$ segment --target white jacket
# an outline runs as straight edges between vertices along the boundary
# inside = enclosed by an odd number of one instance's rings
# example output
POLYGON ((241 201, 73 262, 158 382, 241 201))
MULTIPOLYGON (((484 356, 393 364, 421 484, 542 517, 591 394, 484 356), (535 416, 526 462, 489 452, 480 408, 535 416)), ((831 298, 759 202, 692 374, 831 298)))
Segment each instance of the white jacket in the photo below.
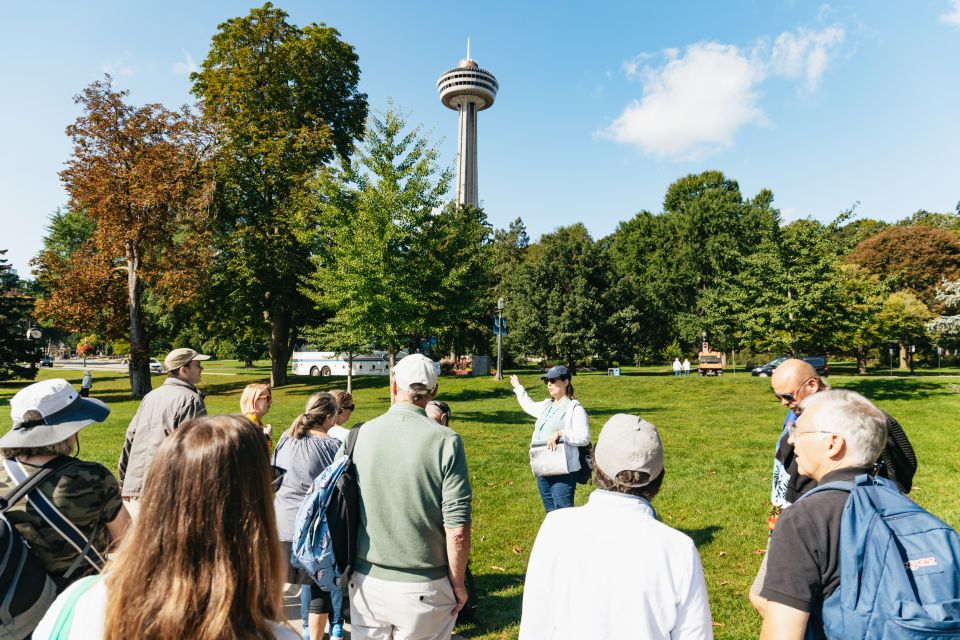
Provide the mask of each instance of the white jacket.
MULTIPOLYGON (((568 469, 575 471, 580 469, 578 447, 590 444, 590 431, 588 417, 584 408, 578 400, 572 399, 566 409, 562 433, 563 441, 569 445, 566 450, 568 469)), ((553 401, 550 397, 538 402, 533 401, 522 386, 516 386, 514 390, 521 408, 528 414, 536 418, 540 417, 553 401)))

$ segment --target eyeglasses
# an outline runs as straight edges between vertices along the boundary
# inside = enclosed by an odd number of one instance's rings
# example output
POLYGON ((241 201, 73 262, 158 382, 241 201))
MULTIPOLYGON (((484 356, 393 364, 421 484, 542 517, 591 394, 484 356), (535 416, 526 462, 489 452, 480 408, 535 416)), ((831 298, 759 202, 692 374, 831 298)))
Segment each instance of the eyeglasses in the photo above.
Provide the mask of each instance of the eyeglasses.
POLYGON ((340 408, 340 410, 341 412, 346 411, 351 411, 355 408, 354 405, 350 405, 348 406, 344 406, 340 408))
POLYGON ((789 438, 794 440, 801 435, 813 433, 828 434, 836 434, 836 432, 818 430, 798 431, 797 429, 796 422, 788 426, 789 438))
POLYGON ((553 383, 554 384, 560 381, 564 380, 564 378, 545 378, 544 381, 544 385, 553 383))
POLYGON ((785 400, 789 403, 795 402, 798 398, 796 397, 800 390, 805 386, 807 382, 815 378, 809 378, 804 380, 793 393, 778 394, 774 391, 775 396, 780 400, 785 400))

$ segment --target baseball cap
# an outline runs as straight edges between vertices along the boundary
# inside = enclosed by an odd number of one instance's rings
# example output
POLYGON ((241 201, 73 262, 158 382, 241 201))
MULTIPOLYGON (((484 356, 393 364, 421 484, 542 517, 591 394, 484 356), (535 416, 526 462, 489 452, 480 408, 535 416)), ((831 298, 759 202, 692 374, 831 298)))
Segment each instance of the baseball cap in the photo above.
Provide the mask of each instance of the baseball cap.
POLYGON ((622 471, 638 471, 647 473, 651 481, 657 478, 664 470, 662 442, 655 426, 639 417, 626 414, 616 414, 607 421, 602 429, 594 451, 596 466, 607 476, 612 479, 622 471))
POLYGON ((411 385, 419 383, 432 390, 437 386, 437 377, 435 364, 432 360, 421 354, 411 354, 402 358, 394 367, 394 379, 400 391, 410 391, 411 385))
POLYGON ((200 354, 194 350, 189 348, 178 348, 170 352, 164 360, 164 366, 169 371, 173 371, 185 366, 193 361, 197 360, 201 361, 205 360, 209 360, 212 356, 200 354))
POLYGON ((546 373, 541 376, 541 379, 556 379, 560 378, 565 379, 570 379, 571 376, 568 367, 561 365, 557 365, 550 368, 546 373))
POLYGON ((65 379, 51 379, 32 384, 19 391, 10 401, 13 426, 0 440, 0 448, 40 447, 52 445, 63 441, 93 422, 102 422, 110 413, 110 409, 102 401, 82 397, 65 379))

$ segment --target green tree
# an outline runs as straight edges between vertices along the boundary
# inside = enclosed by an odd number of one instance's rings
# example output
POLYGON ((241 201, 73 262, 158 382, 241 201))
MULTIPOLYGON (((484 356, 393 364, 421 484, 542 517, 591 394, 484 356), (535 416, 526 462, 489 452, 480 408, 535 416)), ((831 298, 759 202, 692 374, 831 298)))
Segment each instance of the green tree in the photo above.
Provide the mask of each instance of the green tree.
POLYGON ((926 338, 926 326, 931 319, 931 314, 924 302, 911 292, 907 291, 897 291, 888 296, 878 316, 881 334, 887 341, 897 343, 899 347, 899 369, 904 370, 909 369, 909 361, 912 357, 907 348, 911 344, 922 341, 926 338))
POLYGON ((960 333, 960 280, 950 280, 944 279, 936 291, 935 298, 943 313, 934 319, 927 325, 927 329, 938 337, 939 344, 956 348, 960 333))
MULTIPOLYGON (((300 289, 301 280, 311 278, 314 269, 309 239, 317 224, 316 209, 305 205, 309 183, 333 157, 347 158, 355 139, 362 133, 367 111, 366 96, 357 90, 360 72, 354 47, 340 40, 338 31, 322 24, 310 24, 301 28, 287 22, 287 14, 267 3, 246 15, 221 23, 199 72, 192 74, 193 92, 202 101, 203 111, 217 133, 218 145, 214 248, 218 257, 216 271, 211 277, 214 306, 229 306, 240 323, 257 323, 268 334, 272 385, 283 385, 287 378, 287 365, 300 328, 315 315, 309 298, 300 289)), ((233 338, 242 333, 242 326, 229 326, 233 338)))
POLYGON ((372 117, 353 164, 336 171, 324 171, 314 185, 316 205, 322 212, 322 224, 317 227, 313 275, 303 278, 303 293, 331 316, 322 335, 345 351, 374 343, 388 348, 393 366, 396 353, 413 339, 426 336, 445 325, 443 309, 449 287, 457 286, 458 275, 452 276, 437 241, 450 238, 449 231, 461 217, 448 220, 447 215, 461 215, 450 207, 435 215, 449 186, 451 173, 437 168, 437 151, 417 128, 407 131, 404 118, 391 107, 382 118, 372 117))
POLYGON ((21 291, 20 281, 5 258, 6 249, 1 249, 0 254, 0 380, 21 379, 33 379, 36 375, 36 365, 39 353, 37 347, 27 335, 27 331, 33 324, 31 316, 33 301, 21 291))
POLYGON ((836 275, 841 285, 841 304, 836 308, 838 312, 837 327, 831 347, 835 350, 854 354, 857 362, 857 373, 862 376, 867 373, 868 357, 870 350, 880 345, 883 339, 883 329, 881 325, 881 313, 887 298, 885 287, 881 281, 855 265, 847 264, 840 264, 836 275))
POLYGON ((603 294, 608 290, 603 251, 592 239, 583 224, 576 224, 543 236, 539 243, 529 246, 525 262, 514 272, 507 286, 507 305, 505 314, 510 326, 510 348, 514 353, 558 358, 575 370, 576 360, 597 354, 603 347, 603 340, 606 330, 606 311, 603 294))

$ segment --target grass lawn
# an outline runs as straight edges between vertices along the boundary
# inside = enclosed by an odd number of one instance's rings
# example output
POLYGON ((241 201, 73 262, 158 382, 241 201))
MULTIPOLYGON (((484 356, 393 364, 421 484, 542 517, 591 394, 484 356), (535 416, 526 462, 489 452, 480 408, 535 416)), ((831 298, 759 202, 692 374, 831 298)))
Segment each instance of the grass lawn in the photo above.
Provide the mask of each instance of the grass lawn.
MULTIPOLYGON (((760 623, 745 597, 764 550, 772 455, 785 413, 769 390, 769 381, 740 372, 717 379, 695 377, 674 379, 666 367, 628 369, 617 379, 599 373, 581 374, 574 379, 577 396, 588 411, 594 441, 607 417, 619 412, 637 413, 658 426, 665 445, 667 476, 655 507, 665 522, 691 536, 700 548, 718 639, 757 637, 760 623)), ((531 546, 544 515, 527 461, 527 446, 533 423, 518 407, 507 380, 441 378, 440 396, 453 407, 452 427, 464 436, 474 493, 472 566, 481 599, 478 624, 458 630, 468 638, 516 638, 520 616, 523 577, 531 546)), ((960 413, 960 377, 957 370, 923 372, 916 377, 878 375, 867 377, 850 376, 851 369, 831 364, 830 384, 862 392, 900 421, 914 445, 920 463, 911 497, 955 527, 960 526, 960 473, 960 444, 954 432, 960 413)), ((83 431, 81 456, 115 468, 127 424, 136 409, 125 374, 101 372, 96 374, 93 395, 109 403, 114 411, 106 422, 83 431)), ((267 379, 267 366, 244 370, 234 362, 210 362, 202 383, 210 413, 237 412, 239 393, 246 383, 267 379)), ((274 391, 274 408, 267 418, 277 433, 296 417, 310 393, 344 386, 344 378, 322 380, 294 377, 294 383, 274 391)), ((385 378, 356 378, 354 421, 366 421, 383 412, 389 405, 385 378)), ((0 383, 0 432, 9 428, 8 400, 24 383, 0 383)), ((517 371, 535 400, 546 396, 536 371, 517 371)), ((65 377, 79 387, 82 371, 43 370, 40 378, 65 377)), ((577 503, 582 503, 593 486, 578 488, 577 503)))

